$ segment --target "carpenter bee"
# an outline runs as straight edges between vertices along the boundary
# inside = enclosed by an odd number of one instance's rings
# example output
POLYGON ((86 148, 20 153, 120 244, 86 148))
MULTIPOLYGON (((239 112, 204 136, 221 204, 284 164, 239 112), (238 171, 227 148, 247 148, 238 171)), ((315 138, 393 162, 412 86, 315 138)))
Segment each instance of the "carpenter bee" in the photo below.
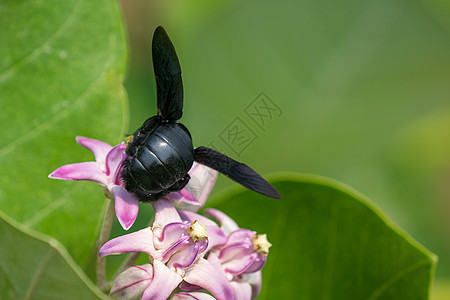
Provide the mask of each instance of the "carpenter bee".
POLYGON ((157 115, 146 120, 143 124, 130 138, 126 150, 127 157, 123 162, 120 174, 126 190, 134 194, 141 202, 148 202, 155 201, 166 194, 182 190, 190 179, 188 172, 192 166, 194 161, 214 169, 253 191, 272 198, 281 198, 280 193, 263 178, 248 166, 238 162, 215 150, 205 147, 199 147, 194 150, 191 135, 187 128, 177 121, 182 117, 183 101, 183 90, 180 65, 173 45, 164 29, 160 26, 155 30, 152 42, 152 57, 157 89, 157 115))

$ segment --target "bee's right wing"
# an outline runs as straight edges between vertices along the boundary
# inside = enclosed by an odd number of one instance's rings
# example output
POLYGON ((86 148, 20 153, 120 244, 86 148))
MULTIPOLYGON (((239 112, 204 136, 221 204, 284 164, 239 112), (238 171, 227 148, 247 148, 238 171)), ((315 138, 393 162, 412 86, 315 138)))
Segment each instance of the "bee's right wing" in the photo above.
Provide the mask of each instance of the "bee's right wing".
POLYGON ((152 54, 154 71, 156 80, 157 92, 157 100, 158 114, 166 120, 174 121, 180 119, 182 115, 183 103, 183 89, 180 64, 173 45, 163 27, 160 26, 156 28, 153 36, 152 47, 152 54))
POLYGON ((246 165, 238 162, 215 150, 205 147, 199 147, 195 149, 194 156, 194 160, 199 163, 207 166, 223 174, 247 188, 268 197, 280 200, 281 196, 275 188, 255 171, 246 165))

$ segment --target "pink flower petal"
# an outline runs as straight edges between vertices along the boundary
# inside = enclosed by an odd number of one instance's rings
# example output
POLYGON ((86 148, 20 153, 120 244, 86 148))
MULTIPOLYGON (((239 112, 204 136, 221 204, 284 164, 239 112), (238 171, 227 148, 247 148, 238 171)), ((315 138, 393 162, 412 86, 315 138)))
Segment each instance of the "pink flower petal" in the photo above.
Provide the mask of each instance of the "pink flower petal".
POLYGON ((247 268, 248 268, 256 261, 258 254, 256 253, 251 253, 253 254, 249 254, 241 256, 236 256, 232 258, 234 259, 222 263, 222 266, 226 272, 227 272, 234 275, 238 275, 245 272, 247 268))
POLYGON ((189 211, 183 210, 179 210, 178 212, 183 221, 187 221, 192 222, 196 220, 198 220, 201 224, 209 227, 210 226, 214 226, 218 227, 217 223, 216 223, 210 219, 196 213, 189 211))
POLYGON ((118 184, 118 172, 120 165, 125 158, 126 158, 126 154, 125 152, 126 148, 126 144, 123 142, 113 148, 112 149, 107 155, 106 158, 106 176, 108 176, 109 182, 114 184, 118 184))
POLYGON ((154 276, 152 281, 149 286, 145 291, 142 297, 142 300, 164 300, 168 298, 173 291, 179 284, 182 280, 182 277, 170 269, 161 262, 157 260, 153 261, 154 272, 154 276))
POLYGON ((243 275, 243 280, 247 281, 251 285, 252 289, 252 297, 255 298, 259 295, 261 289, 262 283, 262 272, 260 271, 257 272, 243 275))
MULTIPOLYGON (((194 162, 194 163, 191 169, 188 173, 191 177, 189 182, 185 189, 190 193, 200 202, 201 206, 204 205, 213 187, 217 178, 218 172, 208 167, 198 163, 194 162)), ((200 208, 193 207, 191 208, 196 209, 192 211, 196 211, 200 208)))
POLYGON ((252 297, 252 291, 251 286, 249 283, 243 282, 239 282, 233 281, 230 283, 234 291, 235 296, 235 300, 250 300, 252 297))
POLYGON ((81 163, 77 163, 65 165, 57 169, 51 173, 48 177, 53 179, 70 180, 82 180, 93 181, 102 185, 106 185, 107 183, 106 177, 103 173, 98 166, 96 162, 83 162, 81 163))
POLYGON ((218 257, 222 263, 238 258, 249 255, 255 252, 253 250, 253 245, 250 243, 241 242, 243 243, 237 243, 229 245, 227 245, 220 251, 220 255, 218 257))
POLYGON ((223 245, 227 242, 227 238, 225 234, 219 227, 215 226, 208 226, 206 230, 208 237, 209 242, 208 247, 206 250, 207 251, 214 247, 223 245))
POLYGON ((120 254, 134 252, 140 252, 145 253, 149 255, 153 255, 155 251, 153 244, 153 234, 150 228, 146 228, 141 230, 115 238, 109 241, 102 246, 98 254, 102 257, 108 255, 120 254))
POLYGON ((198 286, 190 284, 185 281, 183 281, 180 285, 180 289, 184 291, 190 292, 195 291, 201 290, 203 288, 198 286))
POLYGON ((152 203, 153 207, 155 211, 155 220, 153 226, 154 227, 161 227, 161 228, 170 223, 181 222, 181 219, 177 211, 170 201, 162 198, 152 203))
POLYGON ((267 256, 265 256, 257 255, 255 260, 244 272, 244 274, 250 273, 251 274, 261 270, 265 263, 267 258, 267 256))
POLYGON ((183 209, 188 210, 195 211, 201 208, 201 203, 185 189, 182 189, 181 191, 169 193, 169 194, 164 197, 167 199, 172 200, 172 202, 177 209, 183 209))
POLYGON ((116 185, 112 185, 107 187, 114 196, 115 202, 115 211, 119 222, 124 229, 127 230, 133 225, 137 217, 139 210, 139 204, 138 200, 134 198, 132 194, 128 193, 123 187, 116 185))
POLYGON ((213 259, 214 255, 210 254, 208 260, 201 258, 187 270, 184 279, 187 282, 201 287, 209 291, 216 299, 221 300, 230 300, 234 299, 234 294, 233 290, 217 260, 218 259, 213 259))
POLYGON ((166 262, 169 260, 170 256, 178 251, 182 251, 183 250, 190 244, 189 241, 190 237, 188 236, 182 236, 168 247, 169 248, 163 249, 160 250, 164 250, 163 253, 163 255, 161 261, 166 262))
POLYGON ((225 233, 219 228, 215 222, 205 217, 193 212, 187 211, 178 211, 179 214, 183 221, 187 221, 192 222, 196 220, 203 225, 207 226, 206 232, 207 232, 209 242, 208 247, 206 251, 209 251, 213 247, 220 245, 224 245, 227 240, 225 233))
POLYGON ((218 210, 210 208, 211 209, 205 209, 204 214, 210 216, 214 218, 218 221, 221 226, 221 228, 227 235, 236 230, 240 228, 239 227, 236 222, 224 213, 218 210))
POLYGON ((220 251, 218 256, 226 272, 235 275, 256 272, 262 268, 266 260, 266 256, 262 256, 255 252, 252 238, 255 234, 255 232, 245 229, 241 229, 234 231, 229 235, 226 243, 220 251))
POLYGON ((171 223, 166 225, 163 229, 161 235, 156 238, 158 239, 154 239, 154 244, 157 249, 163 249, 167 248, 175 242, 180 239, 181 236, 187 236, 189 239, 188 234, 186 229, 189 227, 187 224, 179 222, 180 223, 171 223))
POLYGON ((183 292, 175 295, 170 299, 175 300, 215 300, 215 298, 208 294, 200 292, 193 292, 189 293, 183 292))
POLYGON ((252 239, 256 232, 245 229, 239 229, 234 231, 228 235, 227 245, 231 245, 237 243, 241 243, 246 242, 251 248, 253 245, 252 239))
POLYGON ((115 280, 111 289, 110 294, 122 299, 135 299, 140 298, 145 290, 149 285, 153 277, 153 268, 151 264, 147 264, 140 266, 132 266, 127 269, 123 272, 119 274, 115 280))
POLYGON ((80 136, 76 136, 76 141, 82 146, 93 152, 93 153, 95 157, 96 161, 102 169, 102 171, 106 171, 105 166, 106 157, 108 153, 113 147, 105 142, 80 136))
POLYGON ((175 268, 181 268, 183 269, 188 267, 192 265, 198 256, 200 249, 199 245, 196 243, 190 243, 189 245, 185 245, 185 247, 176 253, 172 255, 167 263, 167 265, 169 268, 173 266, 175 268))

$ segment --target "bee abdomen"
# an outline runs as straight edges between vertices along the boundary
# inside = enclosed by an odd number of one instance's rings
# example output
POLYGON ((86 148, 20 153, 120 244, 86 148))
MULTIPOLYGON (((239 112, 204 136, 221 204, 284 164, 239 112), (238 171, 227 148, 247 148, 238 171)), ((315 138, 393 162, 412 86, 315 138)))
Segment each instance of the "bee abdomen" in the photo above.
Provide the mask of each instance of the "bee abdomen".
POLYGON ((151 133, 137 152, 130 165, 135 181, 140 183, 141 186, 151 193, 156 193, 161 191, 167 189, 180 179, 185 176, 190 169, 193 163, 193 146, 189 136, 179 127, 174 124, 167 123, 161 126, 151 133))
POLYGON ((161 125, 144 139, 136 149, 135 155, 128 157, 125 161, 122 176, 126 184, 126 189, 136 194, 143 202, 153 195, 167 191, 183 178, 185 178, 187 173, 192 166, 194 158, 193 153, 194 151, 190 134, 176 123, 166 123, 161 125))
MULTIPOLYGON (((156 135, 162 139, 171 148, 173 152, 178 154, 178 158, 183 162, 184 166, 184 173, 190 170, 193 163, 193 159, 194 151, 191 138, 189 134, 182 129, 178 124, 174 123, 166 123, 159 127, 153 132, 152 136, 156 135)), ((158 155, 163 153, 158 151, 158 155)), ((157 146, 154 143, 153 146, 157 146)))
MULTIPOLYGON (((135 183, 137 185, 142 189, 149 193, 157 193, 164 189, 159 181, 154 177, 152 173, 148 171, 149 166, 148 162, 143 163, 139 158, 139 154, 135 157, 129 159, 125 176, 129 176, 135 183)), ((143 149, 144 147, 140 148, 143 149)))
POLYGON ((152 135, 149 140, 149 142, 144 145, 136 155, 136 159, 144 168, 149 179, 155 181, 160 188, 158 191, 152 189, 152 192, 158 192, 169 187, 181 177, 177 174, 176 169, 172 166, 179 164, 179 159, 177 160, 176 154, 173 150, 169 148, 167 144, 156 135, 152 135))

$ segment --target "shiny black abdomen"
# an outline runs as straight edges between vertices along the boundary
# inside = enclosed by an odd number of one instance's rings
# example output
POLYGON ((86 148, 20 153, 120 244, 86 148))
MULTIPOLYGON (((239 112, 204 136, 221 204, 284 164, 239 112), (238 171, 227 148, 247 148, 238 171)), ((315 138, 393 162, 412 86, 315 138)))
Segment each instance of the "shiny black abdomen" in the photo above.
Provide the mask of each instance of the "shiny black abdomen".
POLYGON ((194 151, 191 138, 185 127, 178 123, 172 122, 168 122, 160 125, 152 132, 148 134, 136 150, 135 155, 129 158, 126 164, 126 172, 134 182, 134 189, 135 194, 151 194, 164 193, 180 180, 184 178, 192 166, 194 159, 194 151), (136 188, 143 189, 136 193, 136 188))

